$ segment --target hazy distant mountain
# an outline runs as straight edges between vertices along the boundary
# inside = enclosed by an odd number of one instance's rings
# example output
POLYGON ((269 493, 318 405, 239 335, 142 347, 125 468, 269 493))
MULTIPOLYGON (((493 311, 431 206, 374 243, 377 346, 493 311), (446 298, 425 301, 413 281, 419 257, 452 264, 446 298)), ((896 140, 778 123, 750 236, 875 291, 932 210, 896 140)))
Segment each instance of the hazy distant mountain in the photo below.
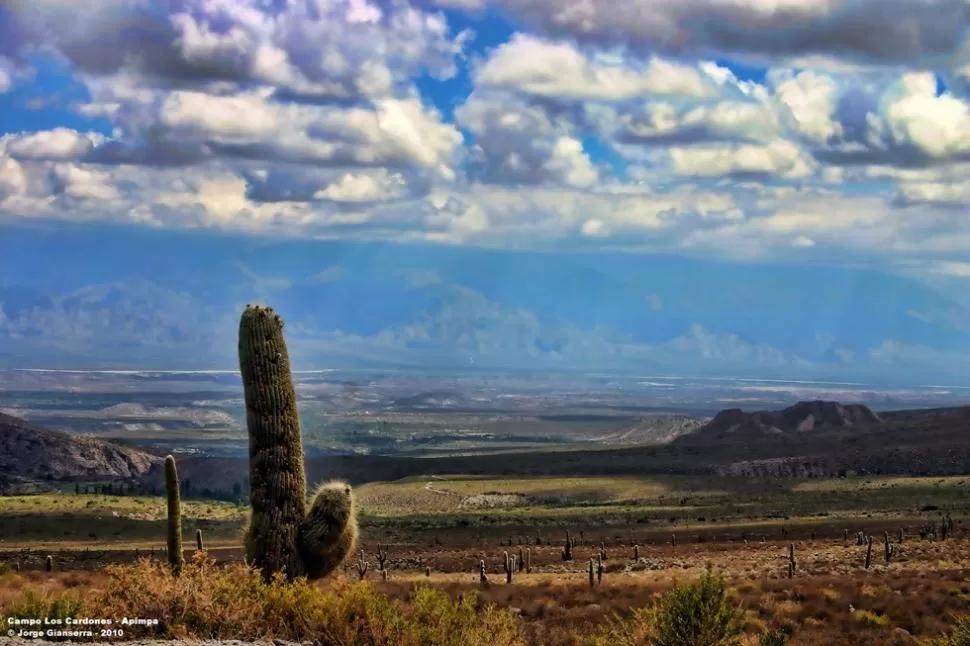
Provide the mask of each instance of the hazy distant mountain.
POLYGON ((630 370, 754 376, 905 376, 915 378, 970 376, 970 309, 922 283, 875 271, 810 267, 768 267, 659 256, 491 251, 465 248, 324 241, 259 242, 223 236, 59 225, 57 231, 7 229, 0 238, 0 367, 110 367, 201 368, 234 367, 237 314, 248 301, 269 302, 285 316, 296 364, 305 368, 372 365, 630 370))

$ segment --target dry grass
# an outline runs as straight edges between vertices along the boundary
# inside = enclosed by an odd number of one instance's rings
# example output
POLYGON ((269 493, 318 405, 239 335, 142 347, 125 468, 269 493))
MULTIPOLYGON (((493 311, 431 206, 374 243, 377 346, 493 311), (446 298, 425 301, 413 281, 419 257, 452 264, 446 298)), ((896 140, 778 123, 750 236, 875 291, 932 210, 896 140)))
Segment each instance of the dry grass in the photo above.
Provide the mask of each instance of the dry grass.
MULTIPOLYGON (((706 569, 700 557, 688 567, 606 574, 602 584, 590 587, 579 571, 557 572, 551 563, 544 571, 516 575, 512 585, 505 585, 503 576, 491 575, 488 587, 479 586, 471 572, 433 572, 431 578, 418 571, 391 568, 387 583, 372 573, 362 583, 348 570, 325 582, 266 585, 239 563, 220 566, 210 559, 197 559, 178 580, 170 576, 165 565, 145 559, 133 564, 111 566, 101 571, 9 572, 0 577, 0 616, 133 616, 160 619, 157 629, 134 628, 129 637, 321 639, 324 644, 524 644, 542 646, 650 643, 657 601, 677 585, 696 581, 706 569)), ((970 568, 930 572, 919 567, 879 571, 797 575, 795 579, 753 576, 732 567, 731 552, 711 553, 712 560, 721 562, 730 587, 729 597, 743 611, 742 644, 757 644, 761 635, 774 629, 786 633, 792 646, 916 644, 918 639, 938 638, 948 630, 955 617, 970 614, 970 568)), ((969 552, 967 544, 947 541, 952 551, 969 552)), ((954 646, 965 642, 951 641, 939 643, 954 646)))
MULTIPOLYGON (((149 521, 165 519, 167 511, 165 497, 91 495, 90 494, 59 494, 28 495, 20 496, 0 496, 0 515, 69 514, 96 520, 121 517, 149 521)), ((186 500, 182 502, 182 516, 191 519, 220 520, 232 520, 242 518, 247 510, 230 503, 215 501, 186 500)))

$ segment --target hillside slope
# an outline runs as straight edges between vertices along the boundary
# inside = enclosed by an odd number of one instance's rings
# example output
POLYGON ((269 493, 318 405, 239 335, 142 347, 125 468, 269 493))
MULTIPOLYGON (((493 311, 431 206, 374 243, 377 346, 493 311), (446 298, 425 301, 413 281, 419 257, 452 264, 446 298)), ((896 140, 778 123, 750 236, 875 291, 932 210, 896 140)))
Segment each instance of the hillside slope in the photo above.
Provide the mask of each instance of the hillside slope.
POLYGON ((745 412, 737 408, 721 410, 710 422, 687 435, 683 435, 675 440, 684 443, 715 440, 749 438, 777 435, 854 427, 859 428, 871 428, 881 426, 884 421, 866 405, 850 404, 818 400, 814 401, 801 401, 782 410, 745 412))
POLYGON ((51 481, 98 480, 130 480, 137 479, 151 469, 152 465, 162 463, 162 458, 137 449, 90 437, 80 437, 36 425, 20 418, 0 413, 0 490, 8 492, 44 489, 44 483, 51 481))

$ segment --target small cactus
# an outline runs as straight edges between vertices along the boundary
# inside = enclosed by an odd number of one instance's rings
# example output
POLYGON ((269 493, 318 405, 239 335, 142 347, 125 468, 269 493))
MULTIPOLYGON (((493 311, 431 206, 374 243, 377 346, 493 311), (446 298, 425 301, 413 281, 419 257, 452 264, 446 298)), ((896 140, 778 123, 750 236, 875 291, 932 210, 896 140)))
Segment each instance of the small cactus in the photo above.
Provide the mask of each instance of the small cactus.
POLYGON ((569 531, 567 529, 566 533, 566 537, 564 545, 561 554, 563 562, 572 560, 572 548, 574 544, 571 538, 569 531))
POLYGON ((515 570, 515 556, 510 556, 507 550, 504 554, 504 569, 506 573, 506 583, 511 584, 513 580, 513 573, 515 570))
POLYGON ((888 566, 894 553, 894 546, 890 542, 889 532, 886 530, 884 537, 884 553, 885 561, 888 566))
POLYGON ((480 563, 479 576, 479 581, 482 586, 487 586, 488 582, 488 578, 486 572, 486 568, 485 561, 481 559, 480 563))
POLYGON ((53 557, 52 555, 48 555, 45 560, 45 569, 48 573, 53 571, 53 557))
POLYGON ((797 565, 795 557, 794 544, 790 542, 788 553, 788 578, 793 578, 797 567, 797 565))
POLYGON ((590 558, 588 564, 588 578, 590 587, 594 587, 595 583, 594 576, 594 562, 592 558, 590 558))
POLYGON ((603 559, 601 555, 598 561, 597 568, 597 583, 601 585, 604 569, 603 559))
POLYGON ((640 557, 639 549, 639 545, 634 545, 633 556, 633 560, 634 562, 638 562, 640 557))
POLYGON ((359 577, 359 580, 363 580, 365 577, 369 567, 364 557, 364 551, 362 548, 360 551, 359 557, 355 563, 355 567, 359 577))
POLYGON ((872 537, 868 535, 867 540, 867 548, 865 560, 865 569, 868 570, 871 564, 872 542, 872 537))
POLYGON ((425 576, 429 578, 430 578, 431 574, 431 568, 429 567, 425 567, 425 576))
POLYGON ((527 574, 531 573, 532 566, 531 561, 531 550, 527 548, 525 555, 525 570, 527 574))
POLYGON ((898 543, 901 544, 903 543, 903 539, 904 535, 903 528, 899 528, 898 531, 898 543))
POLYGON ((516 561, 517 571, 521 573, 525 567, 524 555, 523 551, 520 546, 518 552, 518 557, 516 561))
POLYGON ((184 557, 183 553, 179 483, 175 460, 173 456, 169 455, 165 459, 165 470, 167 501, 167 553, 170 566, 174 575, 178 576, 184 564, 184 557))
POLYGON ((204 551, 204 545, 202 535, 202 530, 197 528, 196 535, 197 551, 201 552, 204 551))
POLYGON ((377 551, 376 555, 378 560, 380 570, 385 570, 385 566, 387 559, 388 553, 387 549, 387 545, 382 546, 381 544, 377 544, 377 551))
POLYGON ((671 537, 671 545, 672 547, 676 547, 676 534, 672 534, 671 537))

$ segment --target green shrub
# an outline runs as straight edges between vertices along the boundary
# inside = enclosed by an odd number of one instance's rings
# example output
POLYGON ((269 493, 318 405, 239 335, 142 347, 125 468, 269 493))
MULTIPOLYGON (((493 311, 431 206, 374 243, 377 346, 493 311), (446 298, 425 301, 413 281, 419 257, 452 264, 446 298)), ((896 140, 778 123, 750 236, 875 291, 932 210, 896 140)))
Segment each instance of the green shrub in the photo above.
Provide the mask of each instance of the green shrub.
POLYGON ((783 631, 775 629, 771 629, 762 634, 759 639, 759 646, 784 646, 787 641, 787 636, 783 631))
POLYGON ((955 618, 954 624, 950 633, 930 641, 929 646, 970 646, 970 616, 961 616, 955 618))
POLYGON ((729 597, 727 587, 723 577, 709 569, 698 583, 685 586, 678 585, 661 596, 654 609, 652 645, 657 646, 731 646, 740 642, 744 614, 741 606, 729 597))

